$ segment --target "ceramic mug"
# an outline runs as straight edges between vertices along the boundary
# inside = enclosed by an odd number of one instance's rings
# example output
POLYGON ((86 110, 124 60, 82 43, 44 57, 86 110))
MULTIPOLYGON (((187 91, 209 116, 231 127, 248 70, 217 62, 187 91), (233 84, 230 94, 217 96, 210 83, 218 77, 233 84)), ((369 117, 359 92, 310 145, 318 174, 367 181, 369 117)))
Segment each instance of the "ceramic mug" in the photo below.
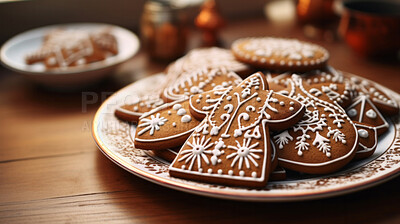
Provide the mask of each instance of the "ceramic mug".
POLYGON ((389 55, 396 54, 400 48, 400 2, 379 0, 352 0, 352 1, 343 1, 343 8, 339 28, 339 33, 353 50, 359 54, 365 56, 389 55))

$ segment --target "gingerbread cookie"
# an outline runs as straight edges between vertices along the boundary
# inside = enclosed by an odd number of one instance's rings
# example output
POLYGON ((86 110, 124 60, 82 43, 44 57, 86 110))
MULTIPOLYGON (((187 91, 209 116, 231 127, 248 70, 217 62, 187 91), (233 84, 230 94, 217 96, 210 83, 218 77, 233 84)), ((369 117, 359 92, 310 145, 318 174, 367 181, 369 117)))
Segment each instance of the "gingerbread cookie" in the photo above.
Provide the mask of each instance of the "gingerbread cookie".
POLYGON ((318 84, 322 84, 331 83, 340 84, 345 83, 345 79, 342 73, 336 70, 332 66, 326 66, 324 69, 320 69, 308 71, 303 73, 293 72, 273 73, 269 73, 269 83, 271 90, 273 87, 277 88, 273 90, 278 91, 288 87, 287 79, 290 79, 293 74, 299 75, 303 80, 303 81, 309 85, 318 84))
POLYGON ((329 57, 327 50, 317 45, 293 39, 289 39, 266 37, 256 37, 252 38, 244 38, 236 40, 231 47, 233 53, 238 60, 251 65, 269 70, 288 71, 307 71, 322 68, 326 65, 329 57))
POLYGON ((297 101, 275 93, 269 90, 263 73, 257 73, 250 76, 235 88, 231 87, 214 94, 221 97, 212 99, 209 92, 191 96, 191 105, 196 105, 196 110, 208 110, 206 117, 187 140, 169 168, 169 172, 171 176, 208 182, 231 185, 259 187, 265 186, 271 170, 271 158, 272 150, 269 137, 269 127, 273 126, 275 130, 286 128, 300 119, 304 112, 304 106, 297 101), (214 105, 212 110, 208 111, 211 101, 214 105))
POLYGON ((399 107, 395 99, 391 99, 393 98, 382 90, 381 89, 379 85, 370 81, 366 80, 353 76, 350 77, 348 77, 349 81, 354 87, 354 88, 359 95, 367 95, 375 106, 384 114, 387 115, 395 115, 399 113, 399 107))
POLYGON ((338 71, 332 67, 328 65, 322 69, 313 70, 308 72, 299 74, 305 81, 308 85, 324 83, 336 83, 336 84, 340 83, 344 83, 345 79, 342 73, 338 71))
POLYGON ((64 69, 73 66, 83 65, 103 60, 118 53, 118 46, 115 38, 108 29, 92 33, 80 30, 63 30, 54 30, 45 36, 42 47, 38 50, 27 55, 25 59, 27 64, 32 64, 40 62, 44 63, 47 68, 59 68, 64 69))
POLYGON ((277 148, 279 164, 285 168, 305 173, 320 174, 331 173, 341 168, 353 159, 358 146, 358 133, 353 123, 339 104, 337 100, 331 99, 326 92, 322 91, 318 94, 313 91, 313 87, 307 85, 299 75, 292 75, 290 87, 285 93, 290 97, 297 100, 305 105, 306 111, 302 119, 297 123, 288 129, 273 136, 274 143, 277 148))
POLYGON ((117 107, 115 110, 115 115, 119 118, 125 121, 132 122, 138 122, 139 118, 140 117, 145 113, 150 111, 164 104, 164 99, 160 98, 159 94, 155 94, 157 95, 152 95, 136 97, 134 102, 127 103, 117 107))
POLYGON ((235 86, 243 80, 235 73, 224 68, 215 68, 211 69, 206 67, 204 68, 182 74, 177 80, 166 87, 162 92, 161 97, 167 102, 169 102, 187 98, 192 95, 208 91, 214 89, 219 89, 226 88, 230 86, 235 86))
POLYGON ((377 146, 378 141, 377 134, 377 130, 375 127, 365 124, 354 121, 355 125, 357 129, 359 136, 359 144, 355 157, 355 159, 361 159, 366 158, 370 156, 374 153, 377 146))
POLYGON ((189 52, 184 56, 169 65, 166 70, 167 78, 167 83, 172 83, 184 73, 189 72, 195 71, 204 67, 211 68, 218 68, 223 67, 238 74, 243 77, 245 77, 250 74, 255 70, 249 66, 236 60, 232 54, 230 50, 216 47, 211 47, 209 48, 202 48, 194 49, 189 52))
MULTIPOLYGON (((275 145, 271 145, 273 150, 272 152, 271 159, 271 171, 269 179, 272 181, 282 180, 286 179, 286 170, 281 167, 277 167, 278 161, 278 159, 276 154, 276 150, 274 146, 275 145)), ((152 150, 153 155, 167 162, 171 162, 175 159, 178 154, 181 147, 177 147, 175 148, 159 150, 152 150)))
POLYGON ((150 150, 158 150, 176 147, 182 145, 193 131, 201 122, 197 120, 189 113, 189 104, 188 99, 165 104, 147 113, 140 117, 139 122, 137 126, 134 141, 135 148, 150 150))
MULTIPOLYGON (((336 102, 343 107, 347 107, 352 101, 355 96, 355 93, 353 87, 350 83, 344 81, 343 75, 335 71, 332 67, 328 66, 325 70, 315 70, 308 72, 299 74, 298 77, 302 79, 302 82, 306 83, 306 91, 319 98, 325 101, 336 102)), ((285 88, 292 90, 296 89, 289 86, 293 84, 291 78, 293 74, 292 72, 286 72, 279 75, 276 75, 271 78, 272 88, 276 89, 275 90, 288 95, 290 94, 285 88)))
POLYGON ((383 116, 375 106, 367 95, 359 95, 346 110, 347 115, 354 121, 361 123, 366 124, 370 126, 375 127, 378 135, 382 134, 388 130, 389 125, 386 120, 383 116))

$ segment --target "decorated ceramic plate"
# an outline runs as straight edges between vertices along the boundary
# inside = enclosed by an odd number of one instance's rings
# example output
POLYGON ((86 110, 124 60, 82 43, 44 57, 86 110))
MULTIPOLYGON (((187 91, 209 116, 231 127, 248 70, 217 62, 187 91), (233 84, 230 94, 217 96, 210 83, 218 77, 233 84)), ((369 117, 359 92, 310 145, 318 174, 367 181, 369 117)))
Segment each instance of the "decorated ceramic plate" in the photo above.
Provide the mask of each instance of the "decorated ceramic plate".
POLYGON ((24 32, 8 40, 2 47, 0 53, 1 62, 10 69, 17 72, 38 83, 53 87, 57 87, 74 86, 84 84, 89 84, 100 79, 109 74, 112 69, 134 56, 137 52, 140 46, 139 38, 130 31, 121 27, 113 25, 100 23, 72 23, 70 24, 61 24, 43 27, 24 32), (57 29, 70 30, 75 30, 94 31, 108 28, 115 37, 118 45, 118 53, 115 55, 104 60, 74 67, 70 67, 67 69, 48 69, 41 63, 36 63, 32 65, 25 64, 25 56, 29 53, 36 51, 41 47, 44 36, 50 32, 57 29))
MULTIPOLYGON (((336 173, 321 176, 292 173, 288 172, 287 179, 283 181, 270 181, 264 189, 254 189, 234 187, 203 183, 176 178, 169 176, 168 171, 169 163, 145 151, 134 148, 133 139, 137 125, 127 123, 117 119, 113 114, 116 106, 128 101, 132 102, 138 97, 152 91, 157 85, 161 86, 165 78, 164 74, 157 74, 134 83, 122 89, 106 100, 96 113, 93 124, 93 135, 96 143, 100 149, 110 160, 130 172, 140 177, 163 186, 182 191, 211 197, 250 201, 293 201, 329 197, 349 193, 377 185, 398 175, 400 170, 400 117, 388 118, 389 126, 389 131, 379 137, 378 145, 374 154, 366 159, 352 162, 336 173)), ((400 104, 400 95, 386 88, 382 88, 400 104)))

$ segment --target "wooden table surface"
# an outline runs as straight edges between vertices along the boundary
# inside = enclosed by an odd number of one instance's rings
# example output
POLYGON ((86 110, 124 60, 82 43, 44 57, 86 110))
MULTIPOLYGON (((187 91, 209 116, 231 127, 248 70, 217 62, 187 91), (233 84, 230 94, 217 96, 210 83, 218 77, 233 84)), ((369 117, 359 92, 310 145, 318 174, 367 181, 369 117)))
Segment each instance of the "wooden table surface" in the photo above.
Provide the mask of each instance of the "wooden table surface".
MULTIPOLYGON (((100 99, 95 103, 83 106, 82 92, 70 93, 56 93, 37 87, 22 77, 4 68, 0 70, 0 223, 133 223, 277 223, 400 223, 400 214, 397 204, 400 200, 400 177, 396 178, 373 188, 350 194, 326 199, 288 203, 254 203, 223 200, 203 197, 168 189, 141 179, 125 171, 106 158, 97 148, 91 136, 91 123, 94 115, 101 102, 102 95, 106 96, 132 81, 162 70, 164 65, 150 62, 142 51, 128 62, 120 67, 113 78, 99 85, 83 91, 97 93, 100 99)), ((338 69, 357 74, 378 82, 400 93, 400 62, 395 60, 368 60, 355 55, 343 42, 337 41, 333 42, 315 41, 328 49, 331 54, 330 64, 338 69)), ((231 23, 222 31, 221 38, 229 45, 234 39, 246 36, 267 35, 305 39, 299 27, 273 25, 262 19, 256 19, 231 23)))

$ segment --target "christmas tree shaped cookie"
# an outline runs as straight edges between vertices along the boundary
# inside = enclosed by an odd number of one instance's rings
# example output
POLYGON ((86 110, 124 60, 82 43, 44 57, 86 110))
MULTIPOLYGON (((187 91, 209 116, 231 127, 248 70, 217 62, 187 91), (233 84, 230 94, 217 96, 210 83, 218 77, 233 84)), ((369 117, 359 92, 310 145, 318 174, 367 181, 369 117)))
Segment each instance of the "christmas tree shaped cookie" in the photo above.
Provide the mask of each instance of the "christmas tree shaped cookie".
POLYGON ((196 107, 190 109, 195 117, 206 117, 187 140, 168 170, 171 176, 189 179, 222 184, 257 187, 265 186, 271 170, 271 160, 272 148, 270 144, 269 129, 276 130, 282 130, 297 122, 302 116, 304 112, 304 106, 296 100, 284 96, 268 90, 268 85, 262 73, 257 73, 250 76, 236 87, 231 87, 224 90, 215 91, 211 94, 208 92, 193 96, 190 100, 191 106, 196 107))

